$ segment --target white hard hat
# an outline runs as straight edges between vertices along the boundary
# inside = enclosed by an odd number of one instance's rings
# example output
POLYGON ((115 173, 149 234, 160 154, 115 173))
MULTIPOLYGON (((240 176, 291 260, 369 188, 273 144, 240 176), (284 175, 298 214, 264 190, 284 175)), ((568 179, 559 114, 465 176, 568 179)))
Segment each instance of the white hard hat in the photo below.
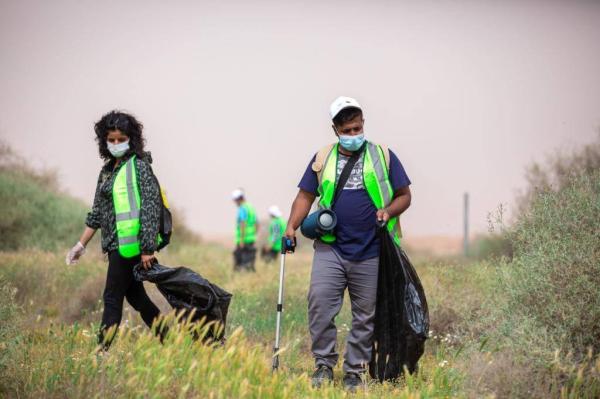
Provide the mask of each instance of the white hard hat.
POLYGON ((244 197, 244 191, 241 189, 236 189, 231 192, 231 197, 233 200, 237 200, 244 197))
POLYGON ((268 212, 271 216, 276 217, 281 217, 282 215, 281 210, 275 205, 268 207, 268 212))
POLYGON ((362 108, 356 99, 350 97, 340 96, 333 101, 330 106, 330 116, 332 121, 338 113, 342 110, 350 107, 357 108, 362 110, 362 108))

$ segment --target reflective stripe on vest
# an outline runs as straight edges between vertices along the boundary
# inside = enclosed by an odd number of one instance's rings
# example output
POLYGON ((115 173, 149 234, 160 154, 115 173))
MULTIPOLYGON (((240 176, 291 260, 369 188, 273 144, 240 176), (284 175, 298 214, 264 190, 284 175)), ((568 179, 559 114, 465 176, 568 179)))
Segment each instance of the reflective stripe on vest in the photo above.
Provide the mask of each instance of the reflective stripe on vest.
MULTIPOLYGON (((390 204, 393 198, 393 192, 386 165, 384 153, 380 146, 368 141, 366 147, 363 157, 363 183, 373 203, 378 210, 384 208, 390 204)), ((338 144, 335 144, 329 154, 322 169, 320 178, 321 182, 318 189, 320 197, 319 207, 322 208, 330 209, 333 201, 337 179, 338 144)), ((398 230, 398 217, 394 217, 389 220, 387 226, 388 231, 392 236, 396 244, 400 246, 400 236, 398 230)), ((332 233, 321 237, 322 242, 333 243, 336 239, 332 233)))
MULTIPOLYGON (((246 210, 247 217, 245 221, 244 244, 250 244, 256 242, 256 213, 254 207, 246 202, 239 206, 246 210)), ((240 244, 241 233, 240 222, 238 219, 236 227, 236 244, 240 244)))
POLYGON ((120 169, 115 179, 113 187, 113 200, 115 212, 117 235, 120 255, 126 258, 130 258, 140 255, 140 250, 139 233, 141 228, 139 215, 140 215, 141 200, 137 180, 137 175, 135 165, 135 156, 132 156, 120 169))
POLYGON ((286 223, 282 217, 278 217, 271 220, 269 228, 269 242, 271 245, 273 250, 279 252, 281 249, 281 240, 285 231, 286 227, 286 223))

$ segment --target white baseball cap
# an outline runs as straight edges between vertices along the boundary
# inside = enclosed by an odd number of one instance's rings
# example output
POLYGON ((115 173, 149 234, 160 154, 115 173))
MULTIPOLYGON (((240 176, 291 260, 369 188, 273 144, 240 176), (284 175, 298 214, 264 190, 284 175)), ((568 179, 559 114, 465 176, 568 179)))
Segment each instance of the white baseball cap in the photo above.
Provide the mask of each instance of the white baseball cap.
POLYGON ((271 216, 276 217, 281 217, 282 215, 281 210, 275 205, 273 205, 268 208, 268 212, 271 216))
POLYGON ((350 107, 357 108, 362 110, 362 108, 356 99, 350 97, 340 96, 333 101, 330 106, 330 116, 332 121, 338 113, 342 110, 350 107))
POLYGON ((237 200, 243 197, 244 197, 244 191, 241 189, 236 189, 232 191, 231 196, 232 200, 237 200))

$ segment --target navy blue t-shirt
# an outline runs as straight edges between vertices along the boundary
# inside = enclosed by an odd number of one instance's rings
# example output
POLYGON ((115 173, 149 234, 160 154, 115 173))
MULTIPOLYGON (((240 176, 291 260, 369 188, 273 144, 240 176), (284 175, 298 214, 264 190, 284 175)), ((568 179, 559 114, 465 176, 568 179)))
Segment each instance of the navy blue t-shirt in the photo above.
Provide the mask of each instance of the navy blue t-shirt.
MULTIPOLYGON (((336 241, 332 244, 333 248, 342 258, 352 261, 360 261, 379 256, 379 240, 377 236, 376 215, 377 210, 363 184, 363 167, 364 153, 355 165, 344 187, 333 206, 333 210, 337 215, 336 241)), ((409 179, 398 157, 390 149, 390 164, 389 177, 394 192, 411 184, 409 179)), ((317 173, 312 170, 312 165, 316 157, 316 153, 309 164, 299 184, 298 188, 318 196, 318 180, 317 173)), ((338 179, 349 157, 339 153, 338 157, 337 172, 338 179)))

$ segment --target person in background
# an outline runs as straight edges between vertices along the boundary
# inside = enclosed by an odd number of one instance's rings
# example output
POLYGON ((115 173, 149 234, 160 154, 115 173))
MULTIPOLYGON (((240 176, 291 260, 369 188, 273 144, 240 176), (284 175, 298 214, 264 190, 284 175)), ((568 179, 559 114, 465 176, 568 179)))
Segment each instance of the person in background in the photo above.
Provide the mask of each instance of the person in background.
POLYGON ((269 233, 266 245, 262 248, 262 256, 265 261, 269 262, 275 259, 281 250, 282 244, 282 238, 286 228, 286 223, 279 208, 274 205, 269 207, 268 211, 270 218, 269 229, 269 233))
POLYGON ((314 244, 314 254, 308 299, 308 319, 316 370, 312 378, 313 386, 318 387, 325 382, 333 381, 333 371, 339 356, 336 350, 337 330, 335 324, 335 318, 341 309, 345 290, 348 289, 352 313, 352 325, 348 336, 343 367, 344 372, 343 383, 346 389, 354 391, 363 384, 366 367, 371 359, 372 340, 374 325, 380 245, 377 233, 378 224, 384 224, 396 243, 400 245, 399 215, 409 207, 411 200, 410 181, 396 155, 386 147, 366 140, 362 107, 354 98, 339 97, 329 106, 336 142, 323 148, 312 158, 298 186, 299 191, 293 203, 285 235, 290 239, 294 239, 296 230, 308 214, 315 199, 319 196, 319 207, 332 210, 337 215, 337 224, 334 232, 320 237, 314 244), (354 162, 351 166, 346 182, 337 192, 338 182, 347 163, 354 162))
POLYGON ((142 283, 135 280, 133 274, 134 267, 139 264, 147 270, 155 260, 155 252, 160 239, 159 234, 160 213, 162 202, 159 186, 151 167, 152 159, 150 153, 145 151, 144 145, 145 141, 142 133, 143 125, 132 115, 118 111, 111 111, 103 116, 94 126, 100 157, 105 162, 98 177, 93 205, 85 221, 86 226, 79 240, 66 256, 67 265, 75 264, 85 252, 86 246, 98 229, 101 229, 101 243, 102 251, 108 254, 108 268, 103 296, 104 308, 98 338, 98 342, 101 350, 107 350, 110 346, 122 317, 123 302, 125 298, 132 307, 139 312, 146 325, 152 328, 160 313, 158 308, 149 298, 142 283))
POLYGON ((232 192, 231 196, 238 208, 236 221, 235 242, 236 247, 234 251, 234 271, 244 270, 255 271, 256 248, 255 246, 258 230, 258 221, 255 209, 251 204, 246 201, 245 194, 242 189, 237 189, 232 192))

